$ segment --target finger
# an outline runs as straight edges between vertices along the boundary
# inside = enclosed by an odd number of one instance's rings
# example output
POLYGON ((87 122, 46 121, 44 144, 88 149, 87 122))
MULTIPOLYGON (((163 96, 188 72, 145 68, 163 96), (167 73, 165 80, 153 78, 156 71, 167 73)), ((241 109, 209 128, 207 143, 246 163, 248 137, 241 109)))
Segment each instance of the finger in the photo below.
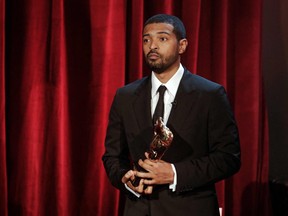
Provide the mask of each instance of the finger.
POLYGON ((122 178, 122 180, 121 178, 122 183, 126 183, 132 178, 134 178, 134 172, 131 170, 129 170, 122 178))
POLYGON ((142 179, 141 179, 138 186, 135 188, 135 191, 139 193, 143 193, 144 186, 144 182, 143 184, 144 180, 142 179))
POLYGON ((152 174, 148 172, 136 172, 135 175, 136 176, 140 178, 151 178, 152 176, 152 174))
POLYGON ((152 194, 153 190, 153 186, 148 186, 144 191, 145 194, 152 194))
POLYGON ((137 176, 138 178, 137 173, 140 171, 135 171, 134 169, 133 173, 133 177, 131 177, 132 181, 136 180, 137 176))
POLYGON ((142 181, 140 180, 137 186, 134 185, 132 181, 128 181, 126 184, 129 188, 138 193, 142 193, 144 188, 143 179, 142 181))
POLYGON ((147 163, 146 162, 147 158, 144 162, 142 159, 139 159, 138 162, 139 166, 140 166, 144 169, 148 171, 149 171, 149 167, 147 163))
POLYGON ((145 164, 149 165, 153 167, 153 166, 157 166, 158 162, 158 160, 153 160, 147 159, 144 161, 144 165, 145 164))
POLYGON ((148 160, 150 159, 145 159, 144 161, 141 159, 140 158, 138 162, 139 166, 141 166, 143 168, 148 171, 151 171, 155 163, 155 162, 148 160))
POLYGON ((144 179, 143 182, 145 185, 152 185, 156 184, 156 181, 153 179, 144 179))
POLYGON ((142 166, 144 163, 144 162, 141 158, 140 160, 139 158, 138 163, 142 168, 142 166))
POLYGON ((131 181, 128 181, 126 184, 129 188, 135 191, 135 187, 133 185, 131 181))

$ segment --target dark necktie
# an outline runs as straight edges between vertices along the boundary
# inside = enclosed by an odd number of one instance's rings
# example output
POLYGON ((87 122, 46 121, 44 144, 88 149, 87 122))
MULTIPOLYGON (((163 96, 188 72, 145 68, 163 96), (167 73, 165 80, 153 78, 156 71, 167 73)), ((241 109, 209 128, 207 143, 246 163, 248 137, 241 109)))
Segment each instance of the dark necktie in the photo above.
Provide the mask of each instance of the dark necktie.
POLYGON ((163 118, 164 116, 164 94, 166 90, 166 87, 162 85, 158 88, 159 96, 159 98, 153 115, 153 123, 155 123, 158 118, 161 117, 163 118))

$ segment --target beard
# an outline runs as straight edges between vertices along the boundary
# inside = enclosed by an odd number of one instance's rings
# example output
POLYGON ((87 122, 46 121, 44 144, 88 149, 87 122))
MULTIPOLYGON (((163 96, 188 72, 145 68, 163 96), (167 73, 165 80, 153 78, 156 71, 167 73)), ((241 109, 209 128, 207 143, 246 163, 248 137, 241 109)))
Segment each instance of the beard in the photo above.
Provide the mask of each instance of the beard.
POLYGON ((156 52, 152 50, 145 56, 145 60, 147 65, 150 69, 151 70, 158 74, 160 74, 167 70, 167 69, 177 61, 179 57, 178 53, 175 52, 173 55, 170 55, 166 57, 164 57, 156 52), (160 56, 159 57, 159 58, 155 60, 153 59, 149 59, 149 54, 152 54, 150 53, 155 53, 160 56))

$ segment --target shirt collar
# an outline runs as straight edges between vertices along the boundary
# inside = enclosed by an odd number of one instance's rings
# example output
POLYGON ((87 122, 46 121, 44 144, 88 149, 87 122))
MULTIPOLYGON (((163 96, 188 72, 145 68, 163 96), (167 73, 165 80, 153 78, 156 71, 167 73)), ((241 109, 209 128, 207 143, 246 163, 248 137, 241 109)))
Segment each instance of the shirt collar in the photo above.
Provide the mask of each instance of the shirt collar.
POLYGON ((151 79, 152 83, 151 96, 154 97, 157 93, 157 91, 160 85, 165 85, 168 91, 175 97, 176 95, 179 84, 184 73, 184 69, 181 63, 178 69, 174 75, 169 79, 167 83, 161 83, 155 75, 153 71, 152 74, 151 79))

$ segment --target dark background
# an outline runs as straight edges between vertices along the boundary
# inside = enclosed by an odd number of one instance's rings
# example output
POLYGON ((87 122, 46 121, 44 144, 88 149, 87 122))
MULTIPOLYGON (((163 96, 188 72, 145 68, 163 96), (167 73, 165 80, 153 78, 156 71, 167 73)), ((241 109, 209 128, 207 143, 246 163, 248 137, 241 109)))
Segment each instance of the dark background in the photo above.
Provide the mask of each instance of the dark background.
POLYGON ((288 180, 288 12, 288 0, 264 0, 263 9, 263 29, 262 60, 263 72, 264 74, 265 92, 268 110, 270 153, 270 163, 269 176, 270 180, 288 180))

